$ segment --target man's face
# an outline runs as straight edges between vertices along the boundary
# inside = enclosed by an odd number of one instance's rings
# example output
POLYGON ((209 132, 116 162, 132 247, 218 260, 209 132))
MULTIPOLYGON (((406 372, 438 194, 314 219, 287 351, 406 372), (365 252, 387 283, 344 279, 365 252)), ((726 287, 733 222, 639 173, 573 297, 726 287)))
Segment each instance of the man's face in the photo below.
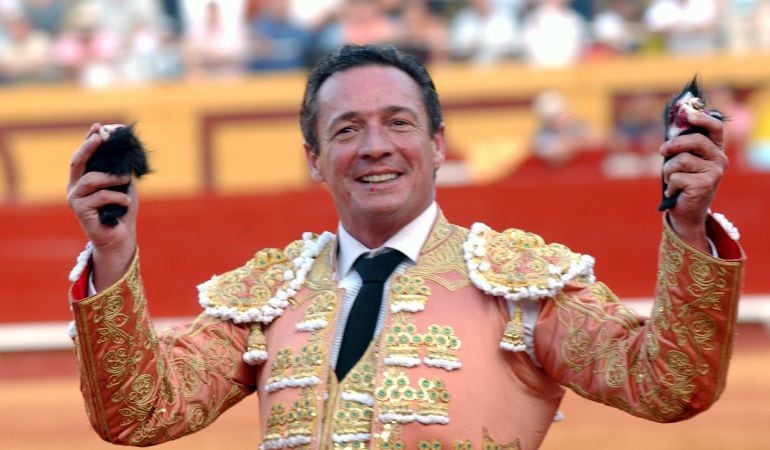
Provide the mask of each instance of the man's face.
MULTIPOLYGON (((443 123, 435 135, 431 135, 428 116, 417 83, 399 68, 382 66, 363 66, 336 73, 322 84, 317 95, 317 131, 319 146, 317 154, 305 146, 312 179, 327 183, 342 223, 348 231, 367 245, 380 245, 362 237, 376 229, 396 231, 416 217, 433 201, 435 193, 434 173, 445 157, 445 148, 443 123)), ((382 236, 383 241, 390 236, 382 236)))

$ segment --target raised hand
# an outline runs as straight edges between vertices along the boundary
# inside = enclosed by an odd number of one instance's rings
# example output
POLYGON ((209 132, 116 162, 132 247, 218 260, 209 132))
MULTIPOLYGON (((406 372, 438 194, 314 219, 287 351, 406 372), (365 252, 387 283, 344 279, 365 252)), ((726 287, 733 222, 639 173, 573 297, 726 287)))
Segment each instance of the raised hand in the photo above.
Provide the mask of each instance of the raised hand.
POLYGON ((70 174, 67 191, 68 203, 94 247, 93 258, 93 278, 97 291, 107 287, 116 281, 125 273, 136 251, 136 219, 138 208, 136 192, 132 182, 126 193, 108 189, 130 183, 131 175, 113 175, 96 171, 86 172, 86 163, 101 144, 109 137, 110 127, 95 123, 90 128, 86 140, 72 156, 70 168, 70 174), (99 217, 99 209, 109 203, 127 207, 127 212, 114 226, 102 224, 99 217))

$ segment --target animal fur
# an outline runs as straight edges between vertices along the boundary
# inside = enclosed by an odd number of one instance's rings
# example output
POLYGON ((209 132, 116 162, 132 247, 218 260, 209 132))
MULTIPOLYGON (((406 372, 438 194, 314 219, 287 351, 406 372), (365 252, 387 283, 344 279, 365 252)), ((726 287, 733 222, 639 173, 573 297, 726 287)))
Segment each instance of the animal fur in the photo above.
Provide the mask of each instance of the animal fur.
MULTIPOLYGON (((713 109, 707 110, 705 100, 702 95, 700 89, 697 74, 683 89, 680 93, 673 98, 666 106, 664 110, 665 134, 665 141, 678 136, 697 133, 708 136, 708 130, 693 125, 688 122, 688 113, 699 111, 703 111, 711 116, 721 120, 725 120, 724 116, 718 111, 713 109)), ((668 198, 665 194, 668 185, 662 181, 662 201, 658 208, 659 212, 675 207, 680 191, 668 198)), ((668 161, 673 156, 667 156, 664 161, 668 161)))
MULTIPOLYGON (((133 125, 116 128, 109 133, 109 138, 98 147, 92 156, 87 162, 85 168, 86 172, 93 171, 103 172, 115 175, 122 175, 133 174, 137 179, 150 172, 146 151, 143 145, 134 132, 133 125)), ((113 226, 118 224, 118 219, 127 213, 127 207, 115 204, 109 204, 99 208, 99 216, 102 224, 113 226)), ((107 188, 109 189, 126 193, 131 183, 107 188)))

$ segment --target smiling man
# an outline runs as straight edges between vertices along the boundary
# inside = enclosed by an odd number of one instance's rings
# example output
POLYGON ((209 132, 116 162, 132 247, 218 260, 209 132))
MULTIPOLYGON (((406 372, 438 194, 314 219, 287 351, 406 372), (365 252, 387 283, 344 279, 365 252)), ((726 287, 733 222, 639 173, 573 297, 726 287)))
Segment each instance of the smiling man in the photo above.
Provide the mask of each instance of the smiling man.
POLYGON ((69 202, 92 242, 72 276, 70 299, 75 317, 75 339, 82 379, 82 390, 92 425, 109 442, 144 446, 167 441, 201 429, 242 398, 255 392, 260 396, 261 448, 408 449, 537 449, 555 417, 565 386, 585 397, 655 421, 681 421, 710 407, 724 388, 743 269, 743 254, 729 228, 707 212, 727 162, 722 149, 722 122, 696 111, 688 119, 708 134, 680 136, 661 145, 661 155, 672 156, 662 169, 670 193, 679 192, 676 205, 664 215, 656 305, 650 318, 639 317, 623 306, 606 286, 593 278, 593 259, 515 228, 498 232, 478 223, 468 229, 449 223, 435 201, 435 174, 445 156, 444 126, 437 94, 427 71, 415 59, 390 47, 348 45, 320 61, 309 77, 300 117, 311 178, 328 186, 340 219, 337 233, 307 234, 282 249, 264 249, 241 267, 199 285, 202 314, 195 322, 155 335, 147 313, 136 240, 137 197, 133 188, 126 195, 105 188, 129 182, 128 178, 84 171, 85 163, 102 141, 97 123, 72 159, 69 202), (129 212, 113 228, 99 223, 97 209, 110 202, 126 206, 129 212))

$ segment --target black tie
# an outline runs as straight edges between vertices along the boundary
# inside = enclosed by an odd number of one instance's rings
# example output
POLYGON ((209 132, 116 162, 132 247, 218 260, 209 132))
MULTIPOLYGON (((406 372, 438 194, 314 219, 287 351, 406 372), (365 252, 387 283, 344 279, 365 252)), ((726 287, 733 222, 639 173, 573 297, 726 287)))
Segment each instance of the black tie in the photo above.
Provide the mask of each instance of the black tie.
POLYGON ((405 257, 402 253, 396 250, 390 250, 373 257, 364 254, 354 263, 353 268, 358 272, 362 279, 362 286, 355 299, 349 314, 346 324, 335 371, 338 380, 342 380, 351 368, 355 365, 366 350, 373 337, 381 305, 384 283, 396 267, 402 262, 405 257))

